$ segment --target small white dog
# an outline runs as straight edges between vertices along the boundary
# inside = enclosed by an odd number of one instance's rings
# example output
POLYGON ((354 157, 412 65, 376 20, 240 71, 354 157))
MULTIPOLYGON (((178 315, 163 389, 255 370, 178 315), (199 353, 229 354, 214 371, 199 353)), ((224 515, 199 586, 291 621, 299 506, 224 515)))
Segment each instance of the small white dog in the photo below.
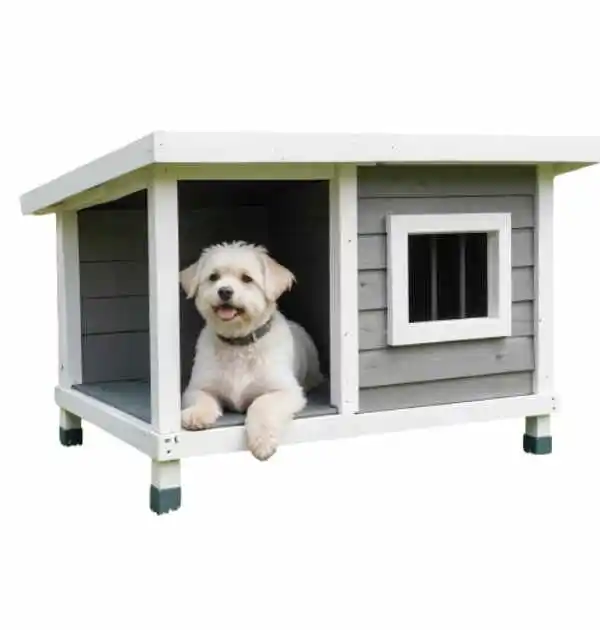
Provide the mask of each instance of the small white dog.
POLYGON ((198 261, 180 272, 181 285, 189 299, 194 299, 196 308, 207 323, 198 337, 192 373, 182 401, 182 426, 188 430, 199 430, 213 426, 225 408, 246 413, 245 424, 248 448, 258 460, 266 460, 274 454, 285 426, 306 404, 305 392, 323 382, 315 343, 300 325, 285 318, 276 305, 282 292, 291 289, 295 276, 270 256, 265 248, 242 242, 234 242, 211 246, 203 251, 198 261))

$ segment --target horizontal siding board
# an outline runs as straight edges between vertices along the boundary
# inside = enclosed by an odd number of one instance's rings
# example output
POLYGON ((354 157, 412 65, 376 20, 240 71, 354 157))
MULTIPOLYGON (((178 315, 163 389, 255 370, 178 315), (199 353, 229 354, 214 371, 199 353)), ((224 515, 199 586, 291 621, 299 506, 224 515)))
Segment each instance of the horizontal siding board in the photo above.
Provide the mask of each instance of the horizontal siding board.
POLYGON ((147 296, 134 296, 132 297, 115 297, 92 299, 84 299, 82 303, 82 331, 83 335, 132 331, 149 331, 149 302, 147 296))
POLYGON ((81 279, 81 292, 82 298, 97 298, 148 295, 148 262, 118 262, 95 262, 81 263, 80 267, 81 279))
POLYGON ((88 335, 83 337, 83 379, 85 383, 125 380, 149 379, 150 362, 149 357, 149 332, 131 332, 129 333, 113 333, 97 335, 88 335))
MULTIPOLYGON (((368 350, 387 347, 387 341, 386 337, 387 329, 387 310, 381 309, 382 310, 365 311, 359 312, 359 350, 368 350)), ((532 300, 523 302, 515 302, 512 306, 512 336, 516 337, 521 336, 532 336, 534 332, 534 313, 532 300)))
POLYGON ((423 406, 499 398, 531 394, 533 390, 533 372, 516 372, 497 375, 492 375, 437 381, 433 383, 416 383, 361 389, 359 397, 359 412, 371 412, 423 406))
POLYGON ((403 195, 526 195, 535 193, 536 173, 534 166, 484 166, 480 165, 400 166, 366 166, 358 168, 358 194, 360 198, 403 195))
POLYGON ((400 198, 382 198, 364 199, 360 201, 358 215, 358 231, 360 235, 386 233, 386 216, 390 214, 432 214, 496 212, 511 212, 511 223, 513 228, 532 228, 534 224, 534 196, 525 195, 521 196, 470 197, 400 198))
MULTIPOLYGON (((383 235, 365 235, 358 238, 358 260, 359 270, 374 270, 385 269, 387 265, 386 257, 387 253, 387 238, 383 235)), ((512 241, 511 245, 512 259, 512 266, 517 267, 530 266, 534 264, 534 241, 533 230, 529 228, 512 230, 512 241)))
POLYGON ((475 340, 391 348, 361 352, 359 358, 360 388, 429 381, 532 370, 534 365, 533 339, 528 337, 475 340))
MULTIPOLYGON (((359 284, 358 291, 359 310, 373 310, 386 308, 386 299, 387 291, 386 287, 387 277, 387 273, 384 269, 374 271, 360 271, 358 279, 359 284)), ((524 267, 512 269, 512 302, 532 300, 534 298, 533 289, 534 276, 533 267, 524 267)))
POLYGON ((147 214, 145 210, 107 210, 102 211, 92 210, 84 210, 79 213, 79 245, 81 262, 114 261, 143 261, 147 259, 148 251, 147 224, 147 214))

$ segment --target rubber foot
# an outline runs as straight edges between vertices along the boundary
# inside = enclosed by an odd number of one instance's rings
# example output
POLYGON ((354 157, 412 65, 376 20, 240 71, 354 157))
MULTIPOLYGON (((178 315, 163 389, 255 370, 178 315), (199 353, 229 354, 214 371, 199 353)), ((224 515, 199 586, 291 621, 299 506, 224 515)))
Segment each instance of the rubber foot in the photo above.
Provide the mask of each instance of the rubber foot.
POLYGON ((64 446, 74 446, 83 444, 83 432, 82 428, 65 429, 60 426, 60 443, 64 446))
POLYGON ((163 489, 159 489, 152 485, 151 484, 150 493, 150 509, 157 514, 162 514, 179 509, 181 505, 181 488, 179 487, 163 489))
POLYGON ((538 455, 550 454, 552 451, 552 436, 536 437, 524 434, 523 439, 523 450, 527 453, 538 455))

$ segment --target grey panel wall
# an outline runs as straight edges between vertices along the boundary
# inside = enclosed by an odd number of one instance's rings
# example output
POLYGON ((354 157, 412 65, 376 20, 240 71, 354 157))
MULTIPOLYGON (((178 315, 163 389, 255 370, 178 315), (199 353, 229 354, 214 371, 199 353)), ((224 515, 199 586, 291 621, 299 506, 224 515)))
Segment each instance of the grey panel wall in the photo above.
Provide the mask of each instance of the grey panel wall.
POLYGON ((534 360, 534 221, 535 169, 527 167, 479 166, 380 166, 358 168, 359 342, 360 411, 371 411, 519 395, 532 392, 534 360), (457 213, 458 212, 510 212, 512 224, 512 319, 513 326, 512 337, 507 339, 487 339, 391 348, 386 343, 387 294, 386 285, 386 215, 393 214, 457 213))
POLYGON ((82 329, 82 361, 84 383, 142 379, 149 379, 148 285, 146 193, 140 192, 110 203, 83 210, 78 213, 82 329))

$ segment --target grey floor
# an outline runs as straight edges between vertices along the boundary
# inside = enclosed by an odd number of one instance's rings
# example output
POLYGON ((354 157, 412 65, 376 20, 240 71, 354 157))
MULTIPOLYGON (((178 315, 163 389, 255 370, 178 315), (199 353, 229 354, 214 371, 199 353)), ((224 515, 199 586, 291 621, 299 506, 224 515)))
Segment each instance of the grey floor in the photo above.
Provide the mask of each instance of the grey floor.
MULTIPOLYGON (((111 382, 75 385, 74 389, 149 423, 151 419, 150 388, 148 381, 119 381, 111 382)), ((329 387, 328 384, 310 393, 308 397, 309 401, 306 407, 297 417, 304 417, 332 414, 336 413, 336 409, 329 404, 329 387)), ((217 427, 241 425, 244 421, 244 415, 237 413, 226 413, 219 420, 215 426, 217 427)))

